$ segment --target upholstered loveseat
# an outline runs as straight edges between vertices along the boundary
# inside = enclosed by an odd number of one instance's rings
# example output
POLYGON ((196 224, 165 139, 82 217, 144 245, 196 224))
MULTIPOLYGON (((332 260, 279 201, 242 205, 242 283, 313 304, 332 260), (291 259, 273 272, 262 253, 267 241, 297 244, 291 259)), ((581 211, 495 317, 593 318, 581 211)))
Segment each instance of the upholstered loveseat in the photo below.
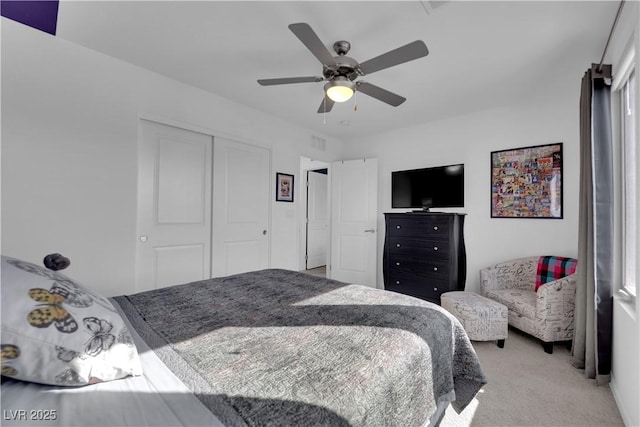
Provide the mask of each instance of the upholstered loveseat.
POLYGON ((489 267, 480 270, 481 295, 504 304, 508 309, 508 324, 543 341, 544 352, 553 353, 553 342, 568 341, 573 339, 576 284, 575 268, 577 261, 571 258, 549 257, 534 256, 512 260, 489 267), (543 284, 547 270, 543 270, 541 281, 541 269, 550 258, 556 263, 555 276, 569 275, 554 280, 554 271, 546 278, 547 282, 543 284), (536 291, 536 281, 539 285, 536 291), (562 268, 558 267, 562 261, 562 268))

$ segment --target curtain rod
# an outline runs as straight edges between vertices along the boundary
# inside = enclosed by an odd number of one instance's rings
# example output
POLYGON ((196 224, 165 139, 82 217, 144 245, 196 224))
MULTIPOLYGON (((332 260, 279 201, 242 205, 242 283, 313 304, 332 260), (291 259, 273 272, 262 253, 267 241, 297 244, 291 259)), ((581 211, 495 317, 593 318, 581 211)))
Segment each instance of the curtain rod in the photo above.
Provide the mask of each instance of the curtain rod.
POLYGON ((616 15, 610 32, 604 49, 603 52, 602 57, 596 71, 598 72, 596 73, 602 73, 602 69, 605 56, 610 42, 613 34, 621 13, 623 7, 625 2, 625 0, 621 0, 618 10, 616 15))

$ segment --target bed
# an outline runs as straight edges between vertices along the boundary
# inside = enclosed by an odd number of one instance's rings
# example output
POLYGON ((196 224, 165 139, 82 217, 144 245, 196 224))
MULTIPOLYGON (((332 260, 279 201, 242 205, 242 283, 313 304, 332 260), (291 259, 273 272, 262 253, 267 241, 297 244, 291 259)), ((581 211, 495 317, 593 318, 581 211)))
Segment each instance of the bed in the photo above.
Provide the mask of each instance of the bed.
POLYGON ((478 359, 460 323, 441 307, 406 295, 321 278, 302 273, 278 269, 263 270, 104 299, 65 276, 25 262, 6 264, 12 259, 3 257, 2 320, 3 369, 2 398, 3 425, 125 426, 312 426, 413 426, 438 425, 449 403, 460 412, 486 382, 478 359), (5 327, 13 321, 6 314, 29 320, 27 331, 81 337, 82 351, 71 351, 56 342, 57 359, 42 366, 41 371, 63 362, 61 354, 74 364, 74 375, 56 375, 55 380, 20 379, 19 371, 27 371, 26 350, 18 355, 7 340, 23 337, 5 327), (12 272, 23 275, 24 270, 42 282, 38 284, 25 284, 13 295, 5 284, 17 281, 7 275, 12 272), (106 369, 94 361, 118 347, 119 367, 106 369), (28 303, 22 314, 15 315, 16 299, 28 291, 28 303), (81 307, 83 292, 95 299, 95 305, 81 307), (116 334, 115 323, 122 321, 122 330, 116 334), (59 333, 72 328, 77 333, 59 333))

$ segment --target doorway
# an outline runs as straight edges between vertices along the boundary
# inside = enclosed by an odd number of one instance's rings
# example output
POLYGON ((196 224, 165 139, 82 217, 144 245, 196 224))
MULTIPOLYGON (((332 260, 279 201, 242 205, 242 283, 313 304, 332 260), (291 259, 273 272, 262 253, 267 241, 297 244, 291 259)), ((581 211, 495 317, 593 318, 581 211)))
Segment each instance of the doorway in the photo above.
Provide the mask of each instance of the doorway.
MULTIPOLYGON (((327 189, 326 196, 328 211, 328 240, 325 258, 326 267, 324 273, 325 277, 345 282, 377 287, 377 174, 378 159, 347 160, 328 163, 301 157, 300 177, 304 180, 308 171, 327 169, 327 189)), ((299 257, 298 270, 307 272, 307 228, 309 220, 307 205, 307 185, 302 185, 301 200, 298 215, 299 257)))
POLYGON ((329 217, 329 181, 330 167, 329 163, 309 159, 301 156, 300 169, 300 175, 302 183, 300 187, 300 198, 301 202, 299 210, 299 253, 298 270, 321 277, 328 277, 326 270, 328 268, 330 252, 329 217))
POLYGON ((306 209, 307 214, 306 223, 306 270, 313 274, 322 275, 326 275, 327 256, 329 243, 329 221, 328 198, 328 168, 309 170, 306 177, 307 192, 306 209))

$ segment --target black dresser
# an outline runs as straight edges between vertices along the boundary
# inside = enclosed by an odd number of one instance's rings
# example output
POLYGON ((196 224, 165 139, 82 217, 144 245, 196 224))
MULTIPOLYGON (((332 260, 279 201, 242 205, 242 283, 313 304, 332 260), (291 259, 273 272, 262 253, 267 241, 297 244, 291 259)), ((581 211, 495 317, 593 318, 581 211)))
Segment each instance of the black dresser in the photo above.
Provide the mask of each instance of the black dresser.
POLYGON ((410 212, 412 213, 385 213, 386 232, 383 259, 384 289, 410 295, 439 304, 441 293, 456 290, 464 290, 466 277, 466 255, 463 232, 464 214, 444 213, 410 212))

